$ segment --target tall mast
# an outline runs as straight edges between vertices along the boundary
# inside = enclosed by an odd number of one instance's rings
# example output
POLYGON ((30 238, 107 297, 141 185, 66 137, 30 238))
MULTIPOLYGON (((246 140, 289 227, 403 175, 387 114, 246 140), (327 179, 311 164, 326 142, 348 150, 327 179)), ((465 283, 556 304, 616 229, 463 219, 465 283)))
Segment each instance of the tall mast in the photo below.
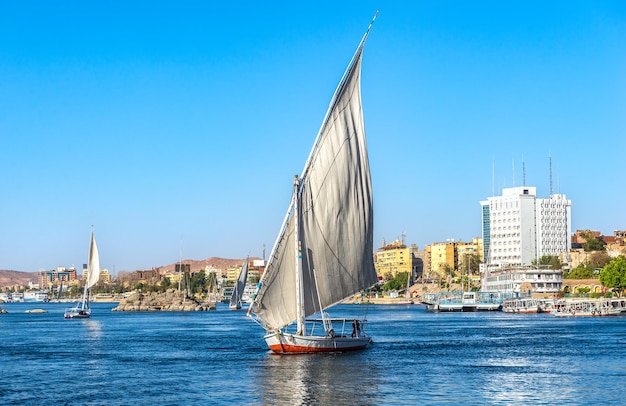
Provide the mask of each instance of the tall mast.
POLYGON ((302 283, 303 276, 302 273, 302 250, 300 238, 299 221, 300 202, 299 195, 299 180, 297 175, 294 176, 294 206, 294 225, 295 261, 295 283, 296 293, 297 335, 304 335, 305 329, 304 302, 304 295, 302 283))

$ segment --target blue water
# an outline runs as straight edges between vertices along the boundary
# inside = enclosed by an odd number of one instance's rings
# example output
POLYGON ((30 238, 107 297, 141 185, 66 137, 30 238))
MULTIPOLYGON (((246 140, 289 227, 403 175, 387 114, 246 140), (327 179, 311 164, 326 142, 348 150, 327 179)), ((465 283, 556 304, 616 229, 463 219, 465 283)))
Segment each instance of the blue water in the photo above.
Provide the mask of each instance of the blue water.
POLYGON ((376 342, 367 350, 348 354, 282 356, 269 353, 263 340, 263 330, 245 316, 245 311, 231 311, 220 303, 216 311, 191 313, 121 313, 109 311, 115 304, 94 304, 92 318, 84 320, 63 320, 64 304, 3 304, 10 314, 0 314, 0 405, 17 405, 197 405, 241 404, 248 405, 404 405, 462 404, 466 405, 559 404, 626 404, 626 316, 595 318, 559 318, 546 314, 524 315, 495 312, 477 313, 427 313, 422 306, 386 306, 341 305, 331 310, 331 316, 359 315, 366 309, 369 322, 366 328, 376 342), (46 314, 28 314, 23 311, 33 308, 48 309, 46 314))

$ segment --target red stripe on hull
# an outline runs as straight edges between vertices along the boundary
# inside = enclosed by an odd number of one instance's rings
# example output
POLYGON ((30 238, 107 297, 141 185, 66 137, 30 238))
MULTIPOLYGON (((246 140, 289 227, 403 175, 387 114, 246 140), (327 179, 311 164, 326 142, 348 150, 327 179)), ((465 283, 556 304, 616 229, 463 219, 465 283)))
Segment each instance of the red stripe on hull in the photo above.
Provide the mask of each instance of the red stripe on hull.
POLYGON ((323 353, 338 352, 353 351, 365 349, 368 345, 362 345, 354 347, 339 348, 310 347, 281 344, 276 345, 269 345, 269 347, 273 352, 286 354, 287 353, 323 353))
POLYGON ((365 349, 371 342, 371 338, 366 335, 362 335, 357 337, 350 337, 342 336, 336 337, 314 336, 303 336, 279 333, 266 335, 265 340, 269 348, 274 352, 282 354, 328 353, 353 351, 365 349))

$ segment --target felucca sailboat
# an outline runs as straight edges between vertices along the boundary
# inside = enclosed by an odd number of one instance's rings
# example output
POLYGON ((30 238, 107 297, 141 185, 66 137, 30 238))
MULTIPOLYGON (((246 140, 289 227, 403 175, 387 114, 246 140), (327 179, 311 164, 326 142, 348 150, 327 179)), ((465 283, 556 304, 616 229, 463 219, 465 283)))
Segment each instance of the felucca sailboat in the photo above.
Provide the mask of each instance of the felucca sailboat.
POLYGON ((245 288, 247 282, 248 270, 248 266, 249 258, 246 258, 242 266, 239 276, 232 294, 229 306, 229 310, 236 310, 241 309, 242 305, 242 299, 245 288))
POLYGON ((331 319, 324 310, 377 283, 377 277, 373 262, 373 198, 361 102, 360 79, 363 48, 375 18, 376 14, 359 44, 335 92, 301 176, 295 176, 291 202, 260 282, 258 292, 247 313, 266 330, 265 341, 271 350, 278 353, 339 352, 366 348, 372 340, 363 330, 366 319, 331 319), (315 314, 321 315, 318 319, 308 319, 315 314))
POLYGON ((65 310, 64 317, 67 318, 90 318, 91 312, 89 305, 89 296, 90 292, 89 289, 97 283, 99 279, 100 273, 99 255, 93 231, 92 229, 90 246, 87 272, 84 290, 81 301, 73 308, 65 310))

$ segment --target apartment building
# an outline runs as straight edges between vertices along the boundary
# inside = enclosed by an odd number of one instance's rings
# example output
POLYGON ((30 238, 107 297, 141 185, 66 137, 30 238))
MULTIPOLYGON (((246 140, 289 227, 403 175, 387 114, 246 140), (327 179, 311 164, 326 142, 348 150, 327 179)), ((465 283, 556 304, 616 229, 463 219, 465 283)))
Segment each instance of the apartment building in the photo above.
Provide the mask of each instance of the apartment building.
POLYGON ((413 252, 418 250, 416 246, 408 247, 400 240, 396 240, 386 245, 383 241, 383 246, 376 252, 374 260, 377 273, 379 279, 383 279, 388 276, 394 277, 401 272, 410 272, 414 279, 416 273, 414 267, 415 257, 413 252))

